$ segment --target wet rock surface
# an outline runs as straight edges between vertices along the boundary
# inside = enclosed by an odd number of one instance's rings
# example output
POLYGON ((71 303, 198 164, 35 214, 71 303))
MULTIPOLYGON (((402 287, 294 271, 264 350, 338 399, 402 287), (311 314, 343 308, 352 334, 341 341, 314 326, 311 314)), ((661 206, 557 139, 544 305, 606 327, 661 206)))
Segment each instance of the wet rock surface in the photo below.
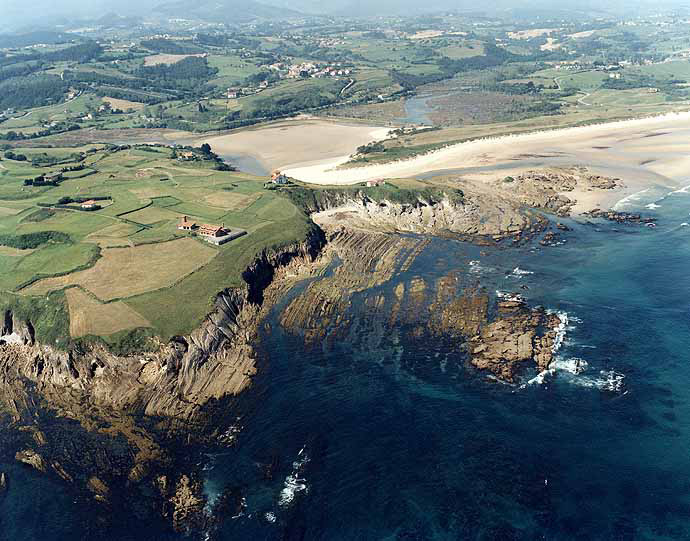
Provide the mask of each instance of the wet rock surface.
POLYGON ((584 215, 593 218, 603 219, 609 221, 623 224, 624 223, 654 225, 656 221, 656 218, 650 217, 645 217, 637 213, 631 213, 612 210, 607 210, 595 209, 585 213, 584 215))
POLYGON ((482 326, 478 334, 469 340, 470 361, 476 368, 488 371, 505 381, 514 382, 518 374, 533 362, 538 371, 546 370, 553 359, 553 350, 560 321, 557 315, 548 313, 542 308, 530 308, 518 295, 510 299, 498 301, 496 319, 482 326))
POLYGON ((30 449, 17 452, 15 456, 16 460, 34 468, 39 471, 45 473, 47 468, 45 461, 42 456, 35 451, 30 449))

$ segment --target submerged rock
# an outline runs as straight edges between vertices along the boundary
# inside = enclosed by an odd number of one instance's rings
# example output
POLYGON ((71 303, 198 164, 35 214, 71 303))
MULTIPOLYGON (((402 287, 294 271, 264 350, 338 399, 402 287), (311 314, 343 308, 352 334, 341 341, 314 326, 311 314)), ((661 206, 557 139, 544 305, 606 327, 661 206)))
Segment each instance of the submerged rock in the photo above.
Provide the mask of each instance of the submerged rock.
POLYGON ((107 502, 110 494, 110 489, 102 480, 95 476, 92 476, 89 480, 87 484, 87 489, 94 494, 94 498, 98 501, 103 502, 107 502))
POLYGON ((46 471, 46 464, 42 456, 36 452, 30 449, 20 451, 15 454, 15 459, 34 468, 39 471, 45 473, 46 471))
POLYGON ((203 513, 204 501, 201 491, 201 482, 191 479, 186 475, 182 475, 177 484, 175 492, 170 501, 172 505, 172 516, 174 529, 178 531, 183 531, 196 524, 200 524, 204 520, 203 513))

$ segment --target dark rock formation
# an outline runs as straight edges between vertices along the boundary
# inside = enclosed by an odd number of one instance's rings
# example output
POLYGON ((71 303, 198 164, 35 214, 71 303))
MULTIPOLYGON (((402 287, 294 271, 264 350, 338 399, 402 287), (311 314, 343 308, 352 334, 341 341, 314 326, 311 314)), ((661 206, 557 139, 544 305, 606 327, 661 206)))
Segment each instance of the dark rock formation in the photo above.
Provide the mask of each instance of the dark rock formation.
POLYGON ((470 363, 480 369, 489 371, 501 379, 512 383, 528 362, 533 361, 539 371, 547 369, 553 358, 553 350, 560 321, 557 315, 548 313, 542 308, 529 308, 526 303, 517 296, 504 300, 500 300, 497 307, 498 313, 495 320, 483 326, 477 335, 469 339, 470 363))
POLYGON ((27 449, 16 453, 15 458, 19 461, 32 467, 41 472, 46 473, 46 465, 45 461, 41 455, 31 449, 27 449))
POLYGON ((656 218, 650 217, 644 217, 636 213, 630 213, 611 210, 594 209, 583 214, 588 217, 603 219, 614 222, 619 223, 647 224, 652 225, 656 223, 656 218))

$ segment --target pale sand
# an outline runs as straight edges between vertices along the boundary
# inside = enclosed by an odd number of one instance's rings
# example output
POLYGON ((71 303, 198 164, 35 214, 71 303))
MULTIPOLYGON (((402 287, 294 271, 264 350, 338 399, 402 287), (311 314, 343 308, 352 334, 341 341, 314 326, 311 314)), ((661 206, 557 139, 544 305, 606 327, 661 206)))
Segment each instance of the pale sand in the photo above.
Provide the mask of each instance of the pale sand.
POLYGON ((319 163, 323 160, 346 159, 357 147, 386 137, 390 128, 303 118, 278 122, 255 128, 239 130, 223 135, 197 139, 194 144, 208 143, 214 152, 223 156, 251 156, 268 169, 282 169, 313 163, 319 163))
POLYGON ((407 160, 355 168, 335 169, 348 160, 347 154, 335 159, 324 159, 316 163, 307 163, 283 171, 289 176, 304 182, 325 185, 350 185, 370 180, 415 177, 437 171, 452 171, 464 177, 467 172, 470 178, 479 167, 494 178, 507 175, 505 164, 514 164, 514 168, 522 170, 542 166, 586 165, 600 174, 622 177, 624 186, 616 190, 602 190, 571 193, 579 200, 576 210, 588 210, 599 205, 606 206, 642 187, 653 185, 679 187, 690 174, 690 111, 595 125, 476 140, 451 146, 407 160))

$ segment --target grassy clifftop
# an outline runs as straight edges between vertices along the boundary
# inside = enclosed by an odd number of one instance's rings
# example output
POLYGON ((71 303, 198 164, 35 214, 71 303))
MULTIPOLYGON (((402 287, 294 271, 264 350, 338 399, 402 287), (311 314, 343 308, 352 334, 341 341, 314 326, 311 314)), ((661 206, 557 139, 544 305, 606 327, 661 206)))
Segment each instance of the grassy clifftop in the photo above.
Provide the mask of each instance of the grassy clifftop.
MULTIPOLYGON (((304 240, 313 224, 283 192, 264 189, 265 179, 218 169, 218 163, 197 150, 181 159, 168 147, 96 145, 81 153, 65 149, 66 161, 53 168, 11 159, 0 159, 0 305, 33 322, 38 340, 63 346, 97 337, 125 351, 149 336, 168 337, 191 332, 209 312, 216 294, 226 288, 243 285, 242 273, 261 252, 304 240), (244 230, 248 234, 221 246, 210 244, 197 234, 176 228, 183 215, 198 224, 209 224, 244 230), (67 199, 80 202, 98 198, 100 209, 88 211, 78 204, 66 206, 58 203, 67 199), (26 182, 41 177, 48 177, 53 170, 63 171, 63 179, 52 184, 26 182)), ((60 149, 49 149, 54 154, 61 154, 60 149)))

